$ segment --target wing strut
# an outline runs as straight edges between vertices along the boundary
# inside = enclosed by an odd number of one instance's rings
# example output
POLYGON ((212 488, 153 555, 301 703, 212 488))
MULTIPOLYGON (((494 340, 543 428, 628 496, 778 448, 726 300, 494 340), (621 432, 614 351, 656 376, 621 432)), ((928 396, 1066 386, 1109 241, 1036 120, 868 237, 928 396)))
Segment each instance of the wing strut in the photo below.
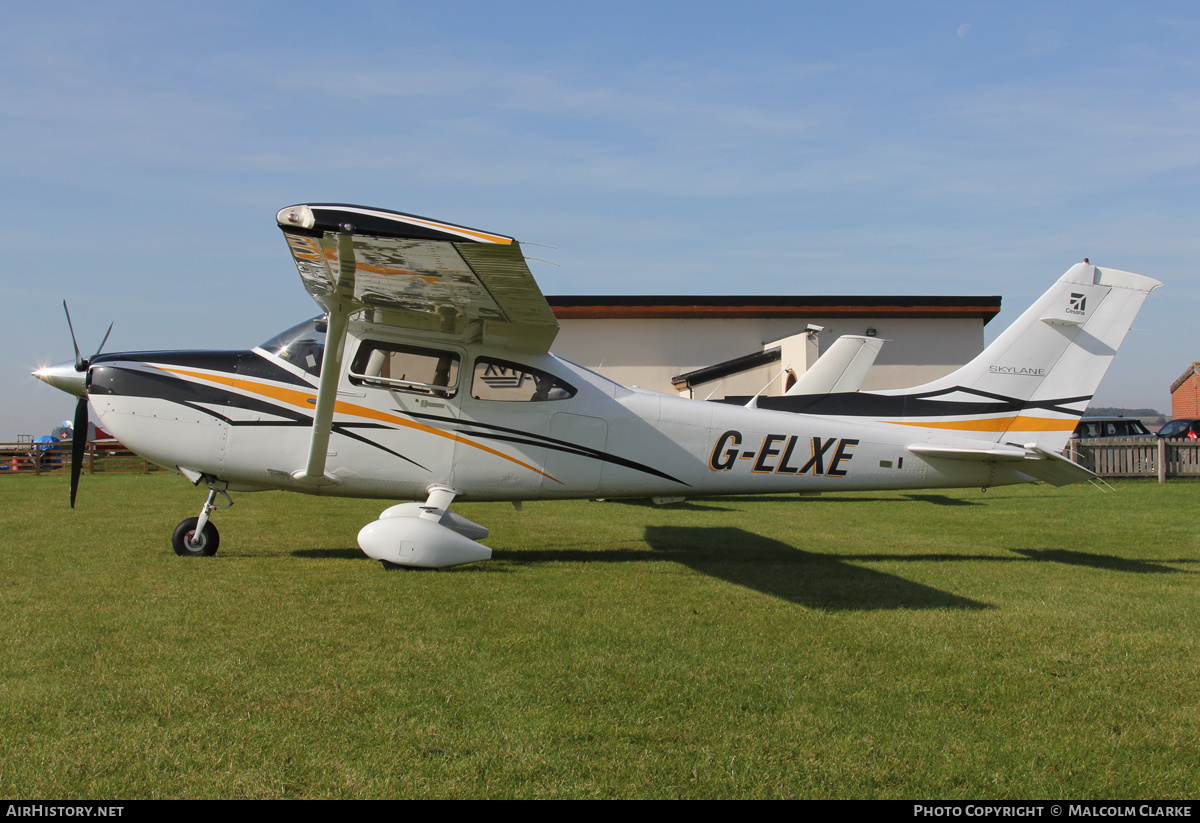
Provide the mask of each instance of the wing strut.
POLYGON ((338 236, 338 278, 335 294, 330 295, 327 305, 328 311, 326 341, 319 379, 308 458, 305 470, 293 472, 292 478, 307 485, 328 485, 340 483, 340 479, 325 472, 329 441, 338 385, 345 348, 345 341, 349 315, 357 306, 345 297, 353 294, 356 265, 353 241, 353 227, 346 223, 340 230, 338 236))

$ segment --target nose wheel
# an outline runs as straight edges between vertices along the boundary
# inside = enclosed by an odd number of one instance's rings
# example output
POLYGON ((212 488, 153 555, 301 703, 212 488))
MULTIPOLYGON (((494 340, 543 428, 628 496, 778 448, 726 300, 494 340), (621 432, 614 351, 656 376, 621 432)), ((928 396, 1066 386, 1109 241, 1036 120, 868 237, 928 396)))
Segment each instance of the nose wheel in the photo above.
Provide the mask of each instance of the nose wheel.
POLYGON ((194 517, 183 520, 176 528, 172 537, 172 545, 177 556, 204 557, 215 555, 219 546, 219 533, 213 522, 206 522, 202 528, 197 529, 199 518, 194 517))
POLYGON ((191 557, 210 557, 217 553, 220 540, 218 530, 209 519, 213 510, 219 508, 228 508, 234 504, 227 492, 219 490, 229 503, 218 507, 214 503, 218 490, 210 487, 206 501, 199 516, 186 519, 177 526, 172 537, 172 547, 177 555, 191 557))

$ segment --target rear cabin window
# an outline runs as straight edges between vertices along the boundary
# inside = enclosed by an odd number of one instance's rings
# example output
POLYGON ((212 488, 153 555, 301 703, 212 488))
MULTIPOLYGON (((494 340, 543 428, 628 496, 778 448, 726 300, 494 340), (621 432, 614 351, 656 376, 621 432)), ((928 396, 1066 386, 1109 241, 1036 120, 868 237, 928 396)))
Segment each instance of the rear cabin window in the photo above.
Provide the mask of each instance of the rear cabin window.
POLYGON ((478 358, 475 362, 471 389, 472 397, 482 400, 513 401, 547 401, 567 399, 576 395, 576 389, 565 381, 545 371, 514 362, 490 358, 478 358))
POLYGON ((460 363, 459 355, 453 352, 380 341, 367 340, 361 344, 350 367, 349 380, 353 385, 368 386, 442 397, 453 397, 457 392, 460 363))

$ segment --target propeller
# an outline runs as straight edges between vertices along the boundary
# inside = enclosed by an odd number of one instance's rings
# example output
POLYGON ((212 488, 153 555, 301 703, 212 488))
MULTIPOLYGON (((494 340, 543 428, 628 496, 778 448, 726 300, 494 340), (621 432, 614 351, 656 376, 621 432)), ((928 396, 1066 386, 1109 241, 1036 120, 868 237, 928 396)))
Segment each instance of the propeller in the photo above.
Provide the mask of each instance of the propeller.
POLYGON ((99 355, 109 336, 113 327, 112 322, 95 353, 87 360, 83 359, 79 348, 77 342, 66 301, 63 300, 64 310, 71 335, 76 358, 75 370, 78 372, 85 372, 90 364, 90 360, 99 355))
POLYGON ((70 506, 74 509, 82 465, 87 442, 88 412, 88 398, 86 390, 86 373, 92 360, 99 355, 109 336, 113 327, 111 323, 95 353, 86 360, 82 357, 75 335, 65 299, 63 303, 76 357, 75 370, 85 374, 84 391, 80 394, 76 405, 73 424, 70 487, 70 506))

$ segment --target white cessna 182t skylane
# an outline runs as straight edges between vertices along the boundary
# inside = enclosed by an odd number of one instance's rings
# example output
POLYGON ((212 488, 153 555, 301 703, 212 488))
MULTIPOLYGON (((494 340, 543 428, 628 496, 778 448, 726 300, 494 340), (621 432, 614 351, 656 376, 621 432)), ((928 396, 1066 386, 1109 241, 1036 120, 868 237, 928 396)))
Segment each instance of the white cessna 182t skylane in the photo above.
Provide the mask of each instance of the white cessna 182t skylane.
POLYGON ((419 501, 393 506, 358 533, 359 546, 387 566, 443 567, 490 558, 486 529, 448 510, 453 499, 523 501, 532 499, 728 495, 803 491, 980 487, 1042 480, 1058 486, 1094 476, 1059 455, 1148 293, 1161 283, 1137 274, 1077 263, 976 359, 943 379, 905 390, 760 397, 747 408, 624 387, 548 352, 559 327, 513 238, 397 212, 339 204, 285 207, 276 216, 307 290, 326 312, 249 351, 165 351, 96 355, 34 372, 43 380, 80 397, 77 413, 86 422, 88 400, 104 427, 130 449, 210 489, 200 516, 183 521, 173 534, 174 549, 181 555, 213 555, 220 539, 210 517, 217 493, 274 489, 325 495, 419 501))

